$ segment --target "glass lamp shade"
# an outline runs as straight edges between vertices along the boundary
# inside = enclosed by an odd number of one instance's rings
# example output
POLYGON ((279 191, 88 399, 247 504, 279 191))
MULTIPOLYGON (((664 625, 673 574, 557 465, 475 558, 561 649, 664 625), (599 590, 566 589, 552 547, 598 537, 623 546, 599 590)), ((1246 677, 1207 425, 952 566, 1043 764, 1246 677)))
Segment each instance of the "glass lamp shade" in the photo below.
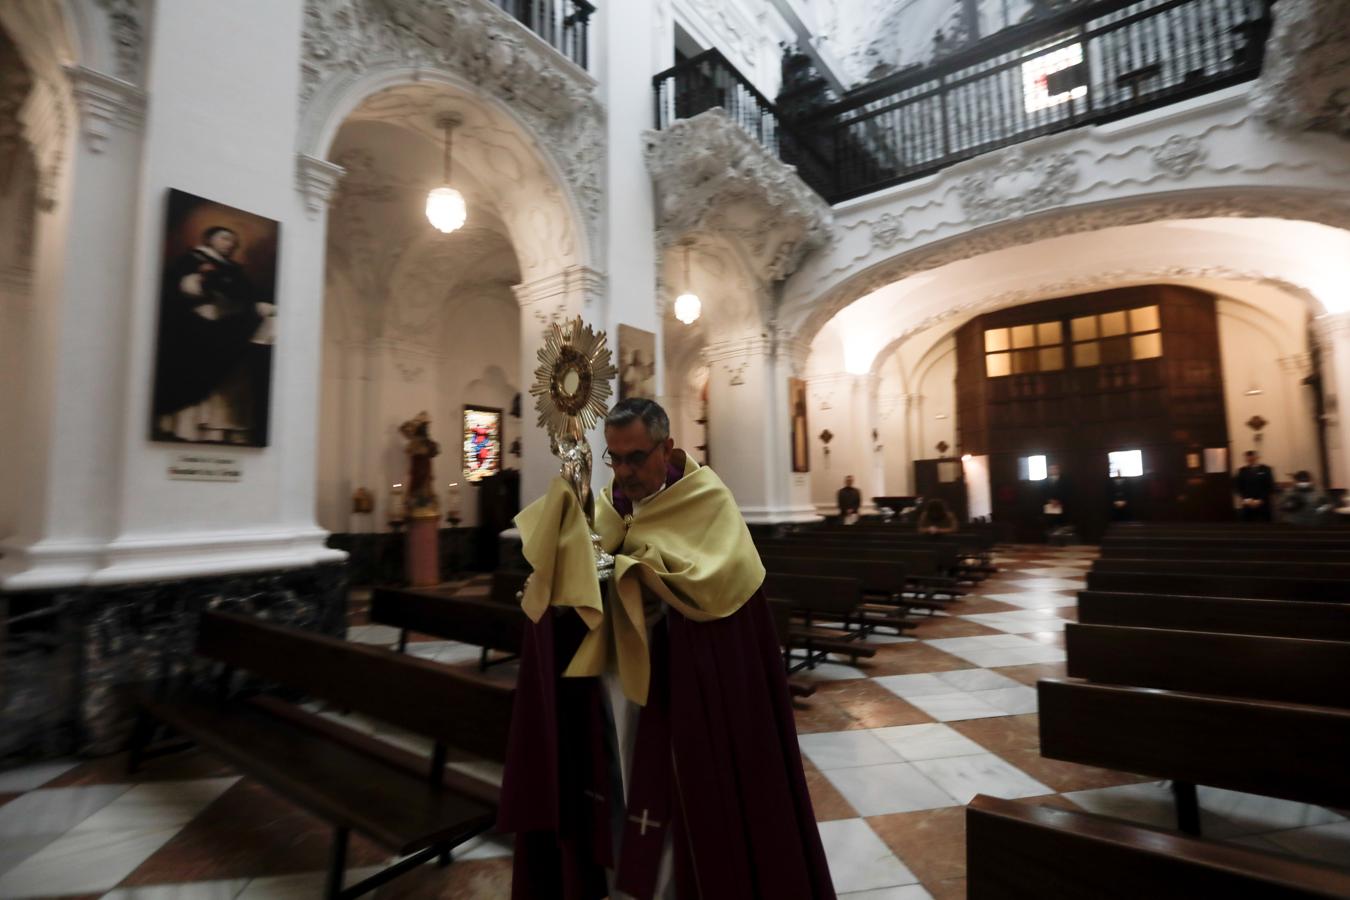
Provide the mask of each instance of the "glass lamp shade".
POLYGON ((677 297, 674 303, 674 316, 685 325, 693 324, 701 315, 701 300, 696 294, 686 293, 677 297))
POLYGON ((466 203, 461 193, 450 186, 443 186, 429 191, 426 204, 426 215, 431 224, 440 231, 448 234, 462 227, 466 219, 466 203))

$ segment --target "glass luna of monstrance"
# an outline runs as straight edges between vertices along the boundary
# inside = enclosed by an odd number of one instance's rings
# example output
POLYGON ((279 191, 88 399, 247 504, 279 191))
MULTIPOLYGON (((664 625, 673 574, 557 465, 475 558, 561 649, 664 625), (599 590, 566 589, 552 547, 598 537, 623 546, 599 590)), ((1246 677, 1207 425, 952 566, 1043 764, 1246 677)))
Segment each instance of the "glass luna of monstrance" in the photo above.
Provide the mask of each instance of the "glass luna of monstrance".
POLYGON ((611 576, 614 565, 613 556, 604 550, 594 527, 594 499, 591 483, 593 456, 585 432, 604 416, 612 392, 609 381, 618 375, 603 331, 597 332, 577 317, 564 322, 551 324, 545 329, 543 346, 538 352, 539 363, 530 392, 536 399, 535 407, 539 414, 537 424, 548 432, 552 451, 561 461, 560 474, 571 489, 584 513, 594 550, 597 572, 602 580, 611 576))

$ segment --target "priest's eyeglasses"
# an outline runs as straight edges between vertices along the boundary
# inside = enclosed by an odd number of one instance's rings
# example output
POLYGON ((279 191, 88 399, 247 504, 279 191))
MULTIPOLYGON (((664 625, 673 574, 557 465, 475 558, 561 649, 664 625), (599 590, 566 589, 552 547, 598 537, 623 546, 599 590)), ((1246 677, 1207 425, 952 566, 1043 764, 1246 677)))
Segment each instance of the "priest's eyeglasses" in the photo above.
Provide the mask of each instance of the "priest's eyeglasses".
POLYGON ((621 465, 626 465, 631 468, 640 468, 650 456, 664 442, 657 442, 653 447, 645 451, 636 451, 626 454, 613 454, 607 448, 602 454, 603 461, 611 468, 616 468, 621 465))

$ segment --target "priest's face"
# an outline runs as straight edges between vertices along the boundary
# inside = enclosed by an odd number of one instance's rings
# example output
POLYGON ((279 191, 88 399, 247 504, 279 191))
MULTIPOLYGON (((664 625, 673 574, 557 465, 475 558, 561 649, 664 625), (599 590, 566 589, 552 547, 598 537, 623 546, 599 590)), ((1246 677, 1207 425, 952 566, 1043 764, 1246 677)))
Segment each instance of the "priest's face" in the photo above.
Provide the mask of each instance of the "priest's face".
POLYGON ((644 499, 659 490, 665 482, 669 457, 675 442, 669 437, 661 441, 653 441, 645 424, 638 418, 622 426, 606 426, 605 431, 607 454, 614 472, 614 482, 626 496, 634 500, 644 499))

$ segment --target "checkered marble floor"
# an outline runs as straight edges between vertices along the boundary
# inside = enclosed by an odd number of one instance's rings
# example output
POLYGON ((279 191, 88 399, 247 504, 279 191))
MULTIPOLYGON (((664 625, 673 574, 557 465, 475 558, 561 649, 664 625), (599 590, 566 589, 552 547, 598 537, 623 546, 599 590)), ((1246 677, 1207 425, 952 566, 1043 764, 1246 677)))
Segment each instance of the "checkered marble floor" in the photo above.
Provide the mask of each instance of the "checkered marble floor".
MULTIPOLYGON (((1075 595, 1093 555, 1091 548, 1027 547, 1002 548, 999 574, 980 584, 949 612, 924 621, 912 638, 876 636, 877 655, 855 666, 831 662, 796 677, 817 682, 817 693, 797 706, 799 738, 819 826, 838 893, 853 900, 908 900, 965 896, 964 806, 976 792, 1087 811, 1172 828, 1173 809, 1168 785, 1140 776, 1043 759, 1038 750, 1035 681, 1064 673, 1063 627, 1076 616, 1075 595)), ((123 758, 57 762, 0 773, 0 897, 103 897, 121 900, 212 900, 317 897, 321 892, 329 838, 327 827, 206 754, 192 751, 153 760, 134 778, 126 777, 123 758)), ((1201 787, 1202 826, 1207 836, 1350 867, 1350 819, 1331 809, 1201 787)), ((375 896, 485 900, 509 897, 510 846, 488 838, 464 847, 448 870, 428 866, 380 890, 375 896)), ((478 648, 430 639, 410 644, 410 652, 451 665, 475 666, 478 648)), ((389 860, 380 848, 353 837, 349 882, 389 860)), ((386 645, 397 639, 394 630, 365 623, 360 597, 355 599, 350 639, 386 645)), ((418 739, 348 716, 349 724, 394 742, 421 749, 418 739)), ((473 760, 455 763, 490 778, 501 774, 473 760)), ((487 593, 485 578, 463 584, 465 593, 487 593)), ((510 664, 491 669, 498 677, 513 678, 510 664)))

